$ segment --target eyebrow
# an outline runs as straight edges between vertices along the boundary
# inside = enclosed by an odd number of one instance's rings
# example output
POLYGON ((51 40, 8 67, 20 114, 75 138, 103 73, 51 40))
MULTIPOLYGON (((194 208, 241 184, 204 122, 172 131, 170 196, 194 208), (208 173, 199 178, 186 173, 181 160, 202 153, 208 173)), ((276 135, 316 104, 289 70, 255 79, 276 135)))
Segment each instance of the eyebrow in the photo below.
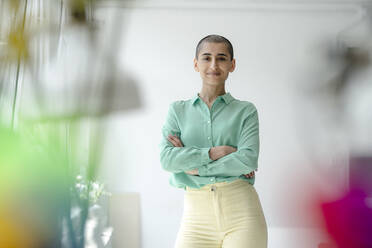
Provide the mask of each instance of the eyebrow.
MULTIPOLYGON (((227 57, 227 55, 223 53, 219 53, 219 54, 216 55, 219 56, 223 56, 227 57)), ((203 53, 202 56, 211 56, 211 54, 209 53, 203 53)))

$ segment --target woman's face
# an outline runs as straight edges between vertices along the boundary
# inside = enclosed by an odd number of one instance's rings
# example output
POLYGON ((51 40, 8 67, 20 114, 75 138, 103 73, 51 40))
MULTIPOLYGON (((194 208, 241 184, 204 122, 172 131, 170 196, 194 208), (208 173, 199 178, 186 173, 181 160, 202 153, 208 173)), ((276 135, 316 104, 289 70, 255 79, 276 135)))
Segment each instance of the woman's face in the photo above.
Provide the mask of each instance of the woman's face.
POLYGON ((203 83, 214 85, 224 84, 224 83, 227 78, 229 73, 234 71, 235 67, 235 59, 231 60, 231 56, 228 51, 226 44, 222 43, 218 43, 204 42, 201 48, 197 58, 194 59, 194 67, 196 71, 200 73, 203 83))

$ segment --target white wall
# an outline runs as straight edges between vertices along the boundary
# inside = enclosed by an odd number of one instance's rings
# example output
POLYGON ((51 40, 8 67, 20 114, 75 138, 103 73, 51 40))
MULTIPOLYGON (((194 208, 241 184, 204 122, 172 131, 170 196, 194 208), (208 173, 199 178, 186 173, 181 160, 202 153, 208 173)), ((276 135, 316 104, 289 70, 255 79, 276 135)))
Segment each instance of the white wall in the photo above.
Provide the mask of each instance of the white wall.
MULTIPOLYGON (((309 209, 305 197, 309 187, 324 183, 322 176, 311 158, 315 158, 326 165, 334 159, 335 153, 318 152, 318 147, 305 146, 304 140, 311 137, 314 145, 320 138, 312 127, 319 126, 316 113, 302 107, 311 102, 302 91, 304 85, 315 83, 330 77, 325 57, 325 45, 335 44, 336 34, 357 17, 357 11, 351 6, 341 6, 325 7, 313 5, 298 6, 284 5, 279 8, 266 5, 262 8, 243 4, 244 8, 219 9, 189 8, 169 8, 165 6, 154 8, 121 8, 115 10, 123 22, 119 66, 136 81, 141 92, 142 109, 112 116, 109 121, 109 133, 105 147, 106 153, 103 164, 105 177, 112 192, 140 192, 142 247, 172 247, 182 215, 183 191, 171 187, 168 183, 168 173, 161 169, 158 145, 168 106, 174 100, 191 98, 201 89, 201 82, 198 74, 193 70, 192 61, 196 44, 204 36, 214 33, 226 36, 234 45, 237 63, 237 68, 227 81, 226 88, 236 98, 252 101, 258 107, 260 123, 261 151, 255 187, 259 193, 270 230, 270 247, 304 247, 284 239, 278 229, 317 227, 312 215, 306 214, 309 209), (308 123, 304 131, 304 120, 314 122, 314 126, 308 123)), ((114 15, 111 8, 104 8, 97 13, 102 25, 111 21, 114 15)), ((346 168, 341 165, 336 172, 343 180, 346 168)), ((312 240, 311 248, 323 240, 312 240)), ((334 151, 343 151, 342 142, 334 151)))

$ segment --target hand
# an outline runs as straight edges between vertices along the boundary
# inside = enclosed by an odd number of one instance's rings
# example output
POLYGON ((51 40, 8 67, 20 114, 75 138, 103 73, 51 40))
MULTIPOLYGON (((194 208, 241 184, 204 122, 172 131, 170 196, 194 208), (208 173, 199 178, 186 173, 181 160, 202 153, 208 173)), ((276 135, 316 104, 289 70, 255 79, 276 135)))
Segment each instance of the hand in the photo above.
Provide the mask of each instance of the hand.
POLYGON ((168 135, 167 140, 169 141, 174 145, 172 146, 179 147, 183 147, 183 144, 179 137, 176 135, 170 135, 172 134, 168 135))
POLYGON ((252 173, 246 174, 243 175, 243 176, 249 179, 249 178, 253 178, 255 175, 255 171, 257 171, 257 168, 256 170, 251 172, 252 173))
POLYGON ((227 155, 233 152, 236 152, 237 150, 237 148, 230 146, 215 146, 217 147, 212 147, 209 152, 209 155, 212 160, 218 160, 218 159, 227 155))
MULTIPOLYGON (((168 135, 168 141, 169 141, 176 147, 183 147, 183 144, 179 137, 175 135, 168 135)), ((193 175, 199 175, 198 169, 192 169, 194 170, 186 171, 185 172, 186 174, 193 175)))
POLYGON ((199 174, 198 169, 192 169, 194 170, 186 171, 185 172, 186 174, 198 176, 199 174))

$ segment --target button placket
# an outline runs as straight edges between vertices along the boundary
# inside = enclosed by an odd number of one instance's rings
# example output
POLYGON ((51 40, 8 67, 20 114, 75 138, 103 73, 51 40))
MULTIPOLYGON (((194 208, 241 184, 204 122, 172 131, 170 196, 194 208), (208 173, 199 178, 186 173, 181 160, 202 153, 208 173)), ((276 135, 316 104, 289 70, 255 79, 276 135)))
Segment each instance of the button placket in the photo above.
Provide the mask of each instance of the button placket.
POLYGON ((206 121, 207 125, 207 131, 208 135, 207 138, 211 146, 212 144, 212 131, 211 120, 207 120, 209 121, 206 121))
POLYGON ((211 145, 213 145, 212 142, 212 126, 211 121, 212 117, 212 113, 210 111, 209 120, 207 122, 208 133, 208 137, 207 138, 211 145))
POLYGON ((213 104, 210 110, 207 105, 207 104, 204 103, 204 107, 207 114, 208 113, 209 118, 207 119, 205 123, 207 123, 206 125, 207 135, 207 139, 210 146, 213 146, 212 137, 212 127, 211 123, 212 117, 212 112, 211 112, 213 108, 213 104))

